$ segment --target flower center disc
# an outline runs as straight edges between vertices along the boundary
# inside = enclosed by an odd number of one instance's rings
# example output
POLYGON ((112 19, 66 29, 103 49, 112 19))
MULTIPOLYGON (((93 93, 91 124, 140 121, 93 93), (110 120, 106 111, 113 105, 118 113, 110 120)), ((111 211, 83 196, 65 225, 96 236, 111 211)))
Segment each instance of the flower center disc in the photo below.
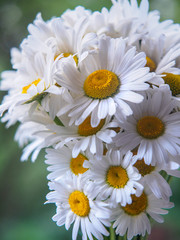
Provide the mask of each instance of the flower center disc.
POLYGON ((165 83, 168 84, 172 92, 172 95, 175 96, 179 94, 180 94, 180 75, 176 75, 171 73, 162 73, 167 75, 164 77, 163 78, 165 83))
POLYGON ((125 169, 120 166, 112 166, 108 169, 107 173, 106 178, 107 183, 112 187, 117 188, 123 188, 125 186, 129 179, 127 173, 125 169))
POLYGON ((146 56, 146 61, 147 61, 145 66, 150 68, 150 72, 155 72, 156 68, 156 64, 155 63, 151 58, 147 57, 146 56))
POLYGON ((84 122, 79 125, 78 128, 78 133, 82 136, 89 136, 95 134, 102 128, 105 123, 105 119, 102 119, 97 127, 92 128, 94 127, 92 127, 90 122, 91 118, 89 115, 84 121, 84 122))
POLYGON ((129 215, 138 215, 142 212, 146 210, 148 203, 147 197, 145 193, 143 192, 140 197, 136 197, 134 194, 130 197, 132 197, 132 203, 130 204, 128 204, 124 207, 122 207, 125 212, 129 215))
POLYGON ((104 99, 113 95, 116 93, 120 85, 120 82, 116 74, 108 70, 97 70, 89 75, 86 79, 84 83, 84 88, 85 94, 89 97, 97 99, 104 99))
POLYGON ((145 138, 149 139, 153 139, 157 138, 163 134, 164 130, 164 125, 162 121, 158 118, 153 116, 146 116, 137 121, 137 132, 142 136, 145 138))
POLYGON ((90 210, 89 201, 86 195, 82 192, 75 190, 77 191, 72 192, 69 196, 69 199, 68 199, 70 206, 71 210, 77 215, 81 217, 85 217, 89 214, 90 210))
POLYGON ((39 77, 38 79, 34 81, 30 84, 24 87, 23 86, 22 93, 22 94, 26 94, 29 88, 34 84, 36 87, 41 80, 39 77))
POLYGON ((141 175, 144 177, 144 176, 150 174, 153 170, 154 172, 155 167, 154 166, 145 164, 144 159, 140 160, 136 160, 138 161, 134 164, 134 167, 136 167, 141 175))
POLYGON ((72 171, 75 175, 82 174, 88 170, 88 168, 84 168, 83 165, 84 161, 87 160, 88 160, 84 155, 80 154, 75 158, 72 158, 70 163, 70 167, 72 171))

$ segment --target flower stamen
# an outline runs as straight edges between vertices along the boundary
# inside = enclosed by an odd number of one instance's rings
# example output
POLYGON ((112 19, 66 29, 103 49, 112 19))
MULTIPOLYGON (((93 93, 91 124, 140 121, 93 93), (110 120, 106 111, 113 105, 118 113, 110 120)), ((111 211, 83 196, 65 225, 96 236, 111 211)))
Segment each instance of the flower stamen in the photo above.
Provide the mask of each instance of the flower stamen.
POLYGON ((76 175, 85 173, 88 169, 89 168, 84 168, 83 165, 84 161, 87 160, 88 160, 84 155, 80 154, 75 158, 72 158, 70 163, 70 167, 73 173, 76 175))
POLYGON ((97 70, 89 75, 86 79, 84 83, 84 90, 86 95, 91 98, 98 99, 104 99, 114 95, 117 91, 120 85, 120 82, 116 74, 108 70, 97 70))
POLYGON ((128 204, 124 207, 121 208, 129 215, 133 216, 138 215, 146 210, 148 205, 148 200, 146 194, 143 192, 140 197, 137 197, 137 196, 133 194, 131 197, 132 197, 132 203, 130 204, 128 204))
POLYGON ((92 127, 90 121, 91 121, 91 117, 89 115, 84 121, 84 122, 79 125, 78 128, 78 133, 82 136, 89 136, 97 133, 102 128, 105 123, 105 119, 102 119, 97 127, 92 127))
POLYGON ((168 84, 172 93, 173 96, 175 96, 179 94, 180 94, 180 75, 176 75, 171 73, 162 73, 167 75, 163 77, 165 84, 168 84))
POLYGON ((143 117, 139 120, 138 120, 136 128, 137 128, 137 132, 143 137, 149 139, 153 139, 157 138, 163 134, 165 129, 164 123, 158 118, 154 116, 147 116, 143 117))
POLYGON ((106 180, 108 184, 112 187, 117 188, 123 188, 125 186, 129 179, 127 173, 125 169, 120 166, 110 166, 110 167, 107 172, 106 176, 106 180))
POLYGON ((68 199, 71 210, 77 215, 81 217, 85 217, 89 214, 90 210, 89 200, 85 194, 84 193, 77 190, 73 192, 69 195, 69 199, 68 199))

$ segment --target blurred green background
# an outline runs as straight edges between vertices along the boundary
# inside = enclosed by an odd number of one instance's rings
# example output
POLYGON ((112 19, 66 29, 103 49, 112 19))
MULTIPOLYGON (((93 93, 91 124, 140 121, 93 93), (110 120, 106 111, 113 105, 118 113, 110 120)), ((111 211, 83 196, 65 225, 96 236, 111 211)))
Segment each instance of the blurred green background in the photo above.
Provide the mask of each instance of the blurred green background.
MULTIPOLYGON (((49 191, 47 185, 46 175, 47 175, 46 167, 44 163, 44 152, 41 153, 38 159, 35 163, 27 162, 20 162, 20 158, 22 151, 13 140, 17 126, 14 126, 9 129, 5 129, 5 125, 1 123, 0 126, 0 240, 71 240, 71 232, 65 231, 64 227, 58 228, 51 218, 55 213, 55 206, 51 204, 44 205, 46 195, 49 191)), ((81 5, 89 9, 95 10, 99 10, 104 6, 108 8, 111 6, 111 0, 105 0, 33 0, 29 1, 21 0, 0 0, 0 71, 11 69, 9 52, 11 47, 18 47, 24 37, 28 34, 27 29, 27 25, 33 21, 37 13, 41 12, 44 19, 47 20, 54 16, 59 16, 68 8, 72 9, 77 6, 81 5)), ((175 204, 175 208, 171 209, 169 214, 165 218, 165 224, 156 224, 151 239, 178 240, 180 233, 180 220, 179 216, 180 212, 180 184, 178 179, 173 179, 171 183, 173 194, 172 200, 175 204)), ((179 24, 180 20, 180 0, 150 0, 150 10, 157 9, 161 12, 161 19, 172 19, 179 24)), ((2 100, 4 93, 0 92, 0 101, 2 100)))

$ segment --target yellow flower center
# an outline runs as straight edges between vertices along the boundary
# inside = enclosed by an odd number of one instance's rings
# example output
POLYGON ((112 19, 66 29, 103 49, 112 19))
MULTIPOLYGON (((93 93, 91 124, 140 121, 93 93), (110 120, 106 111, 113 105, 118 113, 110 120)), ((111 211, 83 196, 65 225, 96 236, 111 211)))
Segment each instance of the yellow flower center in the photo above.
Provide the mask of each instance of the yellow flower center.
POLYGON ((132 197, 132 203, 130 204, 128 204, 124 207, 122 207, 125 212, 129 215, 136 216, 134 215, 138 215, 143 212, 147 209, 148 201, 146 194, 143 192, 140 197, 138 197, 134 195, 130 196, 132 197))
POLYGON ((105 119, 102 119, 97 127, 92 128, 94 127, 92 127, 90 122, 91 118, 89 115, 84 121, 84 122, 79 125, 78 128, 78 133, 82 136, 89 136, 95 134, 102 128, 105 123, 105 119))
POLYGON ((22 93, 22 94, 26 94, 29 88, 34 84, 36 87, 41 80, 39 77, 38 79, 34 81, 30 84, 24 87, 23 86, 22 93))
POLYGON ((154 116, 144 116, 146 117, 142 117, 139 121, 138 119, 137 126, 137 132, 143 137, 149 139, 153 139, 157 138, 163 134, 165 129, 163 122, 158 118, 154 116))
POLYGON ((168 84, 172 92, 172 95, 175 96, 179 94, 180 94, 180 75, 176 75, 171 73, 162 73, 167 75, 164 77, 163 78, 165 83, 168 84))
POLYGON ((154 166, 145 164, 144 159, 140 160, 136 160, 138 161, 134 164, 134 167, 136 167, 141 175, 144 177, 144 176, 150 174, 153 170, 154 172, 155 167, 154 166))
POLYGON ((106 179, 107 183, 112 187, 117 188, 123 188, 125 186, 129 179, 127 173, 125 169, 120 166, 110 166, 110 167, 107 172, 106 179))
POLYGON ((146 61, 146 67, 149 67, 150 68, 150 72, 155 72, 156 68, 156 64, 155 63, 151 58, 147 57, 146 58, 147 63, 146 61))
MULTIPOLYGON (((72 56, 74 54, 70 53, 63 53, 63 57, 62 56, 59 60, 63 58, 64 57, 65 57, 65 58, 70 56, 71 55, 72 56)), ((73 58, 76 64, 78 64, 78 58, 75 54, 73 57, 73 58)), ((55 56, 54 59, 55 60, 60 54, 59 54, 55 56)))
POLYGON ((115 73, 112 72, 107 70, 97 70, 89 75, 86 79, 84 83, 84 88, 85 94, 89 97, 97 99, 104 99, 109 97, 113 95, 117 92, 120 85, 120 82, 118 78, 115 73))
POLYGON ((75 158, 72 158, 70 163, 70 167, 72 171, 75 175, 82 174, 88 170, 88 168, 84 168, 83 165, 84 161, 87 160, 88 160, 84 155, 80 154, 75 158))
POLYGON ((81 217, 85 217, 89 214, 90 210, 89 201, 87 197, 84 193, 77 190, 73 192, 69 195, 69 199, 68 199, 70 207, 72 211, 73 212, 77 215, 81 217))

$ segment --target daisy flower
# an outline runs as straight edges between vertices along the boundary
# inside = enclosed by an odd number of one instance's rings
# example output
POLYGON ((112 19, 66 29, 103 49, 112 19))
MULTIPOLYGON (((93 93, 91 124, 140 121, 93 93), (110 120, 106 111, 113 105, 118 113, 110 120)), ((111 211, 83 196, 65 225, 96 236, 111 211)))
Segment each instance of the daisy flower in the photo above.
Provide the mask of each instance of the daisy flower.
MULTIPOLYGON (((146 185, 148 186, 153 193, 157 198, 162 198, 166 200, 170 199, 169 198, 172 194, 171 188, 170 187, 166 180, 161 176, 160 171, 165 170, 165 168, 164 164, 159 164, 155 166, 150 165, 152 164, 147 165, 144 161, 144 159, 140 159, 142 160, 138 160, 132 165, 137 168, 137 169, 141 175, 142 176, 140 182, 143 186, 146 185)), ((135 153, 137 152, 133 151, 134 154, 137 154, 135 153)))
POLYGON ((101 161, 89 160, 91 161, 85 161, 84 167, 89 167, 89 178, 94 181, 97 188, 96 191, 99 192, 98 198, 102 200, 109 198, 108 201, 111 206, 113 206, 120 202, 123 207, 128 203, 132 203, 131 194, 135 194, 139 196, 142 192, 143 186, 137 182, 141 177, 131 163, 132 159, 132 153, 129 151, 123 158, 119 151, 115 151, 111 150, 113 151, 107 152, 106 156, 103 156, 101 161))
POLYGON ((156 89, 151 89, 146 92, 146 96, 143 102, 137 105, 133 104, 131 106, 133 110, 133 115, 127 117, 127 119, 123 121, 122 118, 119 124, 121 130, 114 139, 114 144, 119 147, 121 151, 126 152, 129 150, 132 150, 138 147, 137 155, 139 159, 144 158, 145 163, 149 165, 150 164, 154 166, 159 163, 163 164, 168 163, 169 159, 169 155, 175 156, 180 154, 180 128, 180 112, 173 112, 174 106, 172 102, 174 101, 171 98, 171 94, 167 86, 163 86, 156 89))
POLYGON ((107 116, 112 116, 116 113, 117 109, 125 116, 129 115, 133 113, 130 107, 129 102, 139 103, 143 100, 143 96, 137 92, 145 90, 150 86, 144 82, 150 80, 152 76, 149 72, 149 68, 144 67, 146 61, 144 53, 136 54, 136 50, 135 47, 129 47, 124 39, 120 38, 118 39, 114 39, 104 36, 99 39, 99 47, 97 52, 93 53, 89 53, 87 57, 79 64, 78 68, 67 63, 63 68, 63 74, 56 72, 55 77, 58 84, 67 88, 75 95, 74 100, 74 104, 70 104, 64 107, 64 109, 60 110, 59 115, 69 112, 68 116, 75 121, 76 126, 80 124, 91 114, 91 123, 92 127, 96 127, 100 122, 103 119, 107 116))
POLYGON ((77 157, 73 158, 72 155, 72 150, 73 146, 69 144, 67 145, 69 146, 63 146, 62 148, 56 149, 52 149, 50 148, 46 149, 46 153, 45 158, 46 158, 45 163, 49 165, 51 165, 46 169, 51 172, 47 177, 50 180, 57 180, 62 177, 69 171, 73 174, 77 175, 82 174, 83 177, 85 173, 88 169, 89 168, 84 168, 83 165, 84 161, 88 161, 89 158, 92 158, 92 154, 91 154, 86 151, 86 153, 84 152, 79 153, 77 157))
POLYGON ((171 208, 175 205, 174 204, 166 200, 158 199, 151 193, 149 192, 147 188, 146 187, 142 194, 138 197, 136 195, 132 195, 132 203, 128 204, 124 207, 120 206, 120 205, 116 208, 112 210, 112 220, 115 221, 112 228, 116 228, 116 234, 120 234, 118 235, 123 236, 127 233, 127 239, 129 240, 133 238, 133 236, 140 235, 145 236, 146 232, 150 235, 151 230, 151 226, 150 221, 148 217, 148 215, 156 221, 160 223, 164 221, 162 216, 160 216, 160 214, 164 214, 163 215, 168 213, 168 211, 161 208, 171 208))
POLYGON ((56 221, 57 225, 60 226, 64 225, 67 230, 69 229, 70 225, 74 223, 72 233, 72 239, 75 240, 77 239, 78 231, 80 228, 82 232, 82 239, 86 239, 93 240, 93 236, 100 240, 104 240, 103 235, 108 236, 109 234, 105 227, 111 225, 109 221, 110 215, 110 210, 108 209, 107 204, 96 199, 93 193, 93 187, 92 182, 82 181, 81 177, 72 176, 68 174, 67 178, 65 178, 59 182, 50 182, 49 185, 50 189, 55 191, 49 193, 47 196, 47 203, 55 203, 57 207, 56 215, 53 216, 53 220, 56 221))
POLYGON ((141 42, 140 48, 139 51, 141 51, 145 52, 147 57, 146 56, 147 61, 146 66, 149 67, 151 72, 155 72, 157 74, 151 80, 150 82, 154 84, 159 85, 165 82, 165 83, 169 85, 172 92, 173 97, 174 96, 180 93, 180 89, 178 88, 178 84, 179 80, 178 79, 180 72, 179 68, 178 68, 174 65, 176 64, 176 60, 180 55, 180 43, 175 44, 175 45, 170 48, 169 48, 168 44, 170 45, 173 43, 169 40, 167 45, 167 40, 165 35, 163 34, 162 34, 155 38, 151 38, 150 36, 145 37, 141 42))
MULTIPOLYGON (((23 65, 16 71, 15 78, 9 79, 8 83, 12 82, 13 88, 5 85, 6 79, 6 74, 1 84, 1 88, 4 90, 9 90, 9 94, 4 99, 2 104, 0 107, 0 111, 1 115, 5 110, 11 111, 15 111, 14 107, 27 103, 33 104, 36 99, 36 106, 41 99, 47 94, 45 91, 48 87, 54 84, 52 76, 53 63, 51 54, 46 58, 39 52, 34 55, 33 60, 28 58, 24 56, 22 62, 23 60, 23 65)), ((31 106, 27 106, 27 110, 28 108, 31 106)), ((25 113, 23 111, 22 115, 25 113)))
POLYGON ((61 59, 61 58, 70 56, 71 54, 74 58, 74 62, 75 60, 76 64, 79 60, 80 53, 88 49, 92 49, 96 46, 97 42, 96 38, 96 34, 92 32, 87 34, 86 30, 88 26, 88 21, 85 16, 81 16, 77 21, 74 26, 66 26, 64 21, 60 18, 53 18, 46 22, 42 19, 40 12, 36 18, 33 24, 29 24, 28 28, 30 35, 25 39, 21 45, 22 49, 28 56, 33 54, 37 52, 41 52, 47 54, 50 50, 54 55, 54 60, 57 58, 61 59))
POLYGON ((44 140, 46 147, 50 146, 54 146, 56 149, 65 145, 69 142, 73 142, 74 144, 72 151, 72 155, 75 159, 81 151, 85 151, 87 150, 96 155, 97 159, 101 159, 104 149, 104 144, 108 144, 112 143, 112 139, 116 134, 117 122, 111 120, 111 117, 107 117, 106 119, 102 119, 98 126, 92 127, 90 122, 92 117, 88 116, 83 123, 78 126, 73 125, 69 127, 69 119, 67 116, 63 116, 60 118, 63 125, 51 124, 47 125, 48 130, 44 132, 44 140), (45 134, 47 134, 47 137, 45 137, 45 134))

